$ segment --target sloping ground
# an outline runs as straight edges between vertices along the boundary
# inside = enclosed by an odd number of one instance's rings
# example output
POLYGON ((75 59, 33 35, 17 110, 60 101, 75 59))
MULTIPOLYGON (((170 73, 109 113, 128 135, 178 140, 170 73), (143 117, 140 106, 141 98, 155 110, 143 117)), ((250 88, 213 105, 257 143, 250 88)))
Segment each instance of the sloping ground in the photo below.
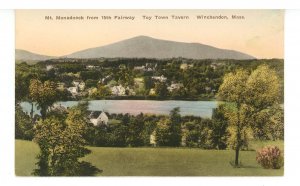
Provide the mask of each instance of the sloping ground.
MULTIPOLYGON (((242 151, 240 157, 244 168, 234 168, 228 163, 234 159, 234 151, 228 150, 219 151, 215 150, 211 150, 172 148, 107 148, 91 147, 92 153, 84 158, 84 160, 90 162, 104 172, 98 175, 101 176, 283 176, 283 168, 278 170, 270 170, 261 168, 255 161, 256 151, 242 151)), ((15 168, 17 176, 29 176, 35 167, 35 157, 38 152, 38 147, 32 142, 16 140, 16 161, 15 168)), ((278 142, 273 142, 283 148, 283 141, 278 142)), ((256 147, 262 146, 261 144, 257 144, 256 147)))

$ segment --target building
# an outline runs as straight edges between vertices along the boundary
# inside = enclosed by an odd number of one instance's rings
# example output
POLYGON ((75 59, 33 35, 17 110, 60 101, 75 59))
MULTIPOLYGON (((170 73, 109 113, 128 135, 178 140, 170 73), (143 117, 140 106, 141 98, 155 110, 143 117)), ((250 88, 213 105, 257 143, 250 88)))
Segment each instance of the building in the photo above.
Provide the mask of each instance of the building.
POLYGON ((144 66, 135 66, 134 69, 135 70, 145 71, 146 69, 147 68, 143 65, 144 66))
POLYGON ((175 90, 178 90, 183 87, 183 84, 181 83, 172 83, 171 85, 167 87, 168 91, 171 92, 175 90))
POLYGON ((156 130, 155 132, 154 130, 150 136, 150 140, 149 138, 150 142, 150 145, 155 147, 156 145, 156 130))
POLYGON ((87 64, 86 69, 91 70, 98 69, 99 67, 100 66, 88 65, 87 64))
POLYGON ((61 82, 57 83, 57 89, 62 90, 66 89, 65 88, 65 84, 66 83, 61 82))
POLYGON ((166 82, 167 80, 167 78, 162 75, 160 76, 152 76, 152 79, 157 80, 161 82, 166 82))
POLYGON ((72 95, 75 94, 77 95, 79 92, 79 91, 83 91, 85 88, 85 82, 81 81, 74 81, 71 83, 75 86, 73 87, 69 87, 68 90, 72 95))
POLYGON ((193 64, 182 63, 180 66, 180 69, 185 70, 189 68, 192 68, 193 66, 193 64))
POLYGON ((122 96, 126 95, 126 89, 121 85, 117 85, 119 86, 115 86, 111 87, 111 91, 112 95, 117 96, 122 96))
POLYGON ((149 92, 149 95, 155 95, 156 93, 154 88, 151 88, 149 92))
POLYGON ((71 96, 77 96, 79 92, 78 91, 78 87, 76 86, 74 87, 70 87, 66 89, 73 95, 71 96))
POLYGON ((96 113, 97 112, 92 112, 89 117, 90 117, 90 122, 95 126, 105 125, 108 126, 108 121, 109 121, 108 117, 105 112, 102 111, 97 118, 94 118, 94 117, 96 113))
POLYGON ((79 90, 82 91, 85 89, 85 82, 81 81, 78 86, 79 90))
POLYGON ((50 70, 54 69, 53 65, 47 65, 46 67, 46 71, 50 71, 50 70))

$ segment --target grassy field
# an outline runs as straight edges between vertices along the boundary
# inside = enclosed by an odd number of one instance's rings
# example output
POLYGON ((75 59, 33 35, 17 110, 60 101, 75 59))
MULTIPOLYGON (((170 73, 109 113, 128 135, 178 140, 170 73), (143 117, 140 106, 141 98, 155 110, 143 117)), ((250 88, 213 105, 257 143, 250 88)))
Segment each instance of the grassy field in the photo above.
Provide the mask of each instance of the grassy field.
MULTIPOLYGON (((234 168, 228 163, 234 159, 234 151, 230 150, 225 150, 221 151, 215 150, 208 150, 180 148, 108 148, 90 147, 92 153, 85 157, 83 160, 91 163, 103 171, 99 176, 283 176, 283 168, 278 170, 270 170, 261 168, 255 161, 256 151, 242 151, 240 157, 243 167, 241 168, 234 168)), ((38 146, 31 142, 19 140, 16 140, 15 172, 17 176, 30 176, 33 169, 35 168, 36 156, 38 152, 38 146)), ((276 144, 283 150, 283 141, 278 141, 276 142, 256 142, 251 145, 252 148, 259 148, 267 144, 276 144)))

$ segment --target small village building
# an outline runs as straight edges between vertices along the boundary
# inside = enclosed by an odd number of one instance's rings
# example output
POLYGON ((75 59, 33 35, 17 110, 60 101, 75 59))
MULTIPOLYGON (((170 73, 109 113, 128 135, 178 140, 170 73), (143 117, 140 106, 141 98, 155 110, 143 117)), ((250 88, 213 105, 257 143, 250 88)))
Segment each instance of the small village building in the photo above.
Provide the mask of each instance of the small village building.
POLYGON ((147 68, 143 65, 144 66, 135 66, 134 69, 135 70, 145 71, 146 69, 147 68))
POLYGON ((74 87, 70 87, 66 89, 73 95, 71 96, 77 96, 78 94, 78 87, 76 86, 74 87))
POLYGON ((167 87, 167 88, 169 92, 173 92, 174 90, 178 90, 183 87, 183 84, 181 83, 172 83, 171 85, 167 87))
POLYGON ((150 140, 149 138, 150 142, 150 145, 155 147, 156 145, 156 130, 155 132, 154 130, 150 136, 150 140))
POLYGON ((83 91, 85 88, 85 82, 81 81, 83 82, 80 82, 78 86, 80 91, 83 91))
POLYGON ((162 75, 160 76, 152 76, 152 79, 157 80, 161 82, 166 82, 167 80, 167 78, 162 75))
POLYGON ((89 117, 90 117, 90 122, 95 126, 105 125, 108 126, 108 123, 109 119, 105 112, 102 111, 97 118, 94 117, 96 113, 97 112, 92 112, 89 117))
POLYGON ((185 70, 189 68, 192 68, 193 66, 193 64, 182 63, 180 66, 180 69, 185 70))
POLYGON ((50 71, 50 70, 54 69, 53 65, 47 65, 46 67, 46 71, 50 71))
POLYGON ((117 96, 122 96, 126 95, 126 89, 121 85, 117 85, 119 86, 115 86, 111 87, 111 91, 112 95, 117 96))
POLYGON ((149 95, 155 95, 156 93, 154 88, 151 88, 149 92, 149 95))
POLYGON ((57 83, 57 89, 62 90, 66 89, 65 88, 65 84, 66 83, 61 82, 57 83))
POLYGON ((100 66, 88 65, 87 64, 86 69, 91 70, 98 69, 99 67, 100 66))

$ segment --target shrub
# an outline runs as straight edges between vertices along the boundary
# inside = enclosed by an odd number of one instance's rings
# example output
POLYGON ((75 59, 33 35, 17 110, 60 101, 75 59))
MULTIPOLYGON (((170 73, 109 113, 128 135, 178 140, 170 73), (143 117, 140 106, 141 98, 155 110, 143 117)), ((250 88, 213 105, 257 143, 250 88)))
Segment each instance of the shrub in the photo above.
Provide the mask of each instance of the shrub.
POLYGON ((283 165, 283 157, 282 153, 278 147, 276 146, 267 146, 257 151, 256 161, 264 168, 269 169, 280 169, 283 165))

